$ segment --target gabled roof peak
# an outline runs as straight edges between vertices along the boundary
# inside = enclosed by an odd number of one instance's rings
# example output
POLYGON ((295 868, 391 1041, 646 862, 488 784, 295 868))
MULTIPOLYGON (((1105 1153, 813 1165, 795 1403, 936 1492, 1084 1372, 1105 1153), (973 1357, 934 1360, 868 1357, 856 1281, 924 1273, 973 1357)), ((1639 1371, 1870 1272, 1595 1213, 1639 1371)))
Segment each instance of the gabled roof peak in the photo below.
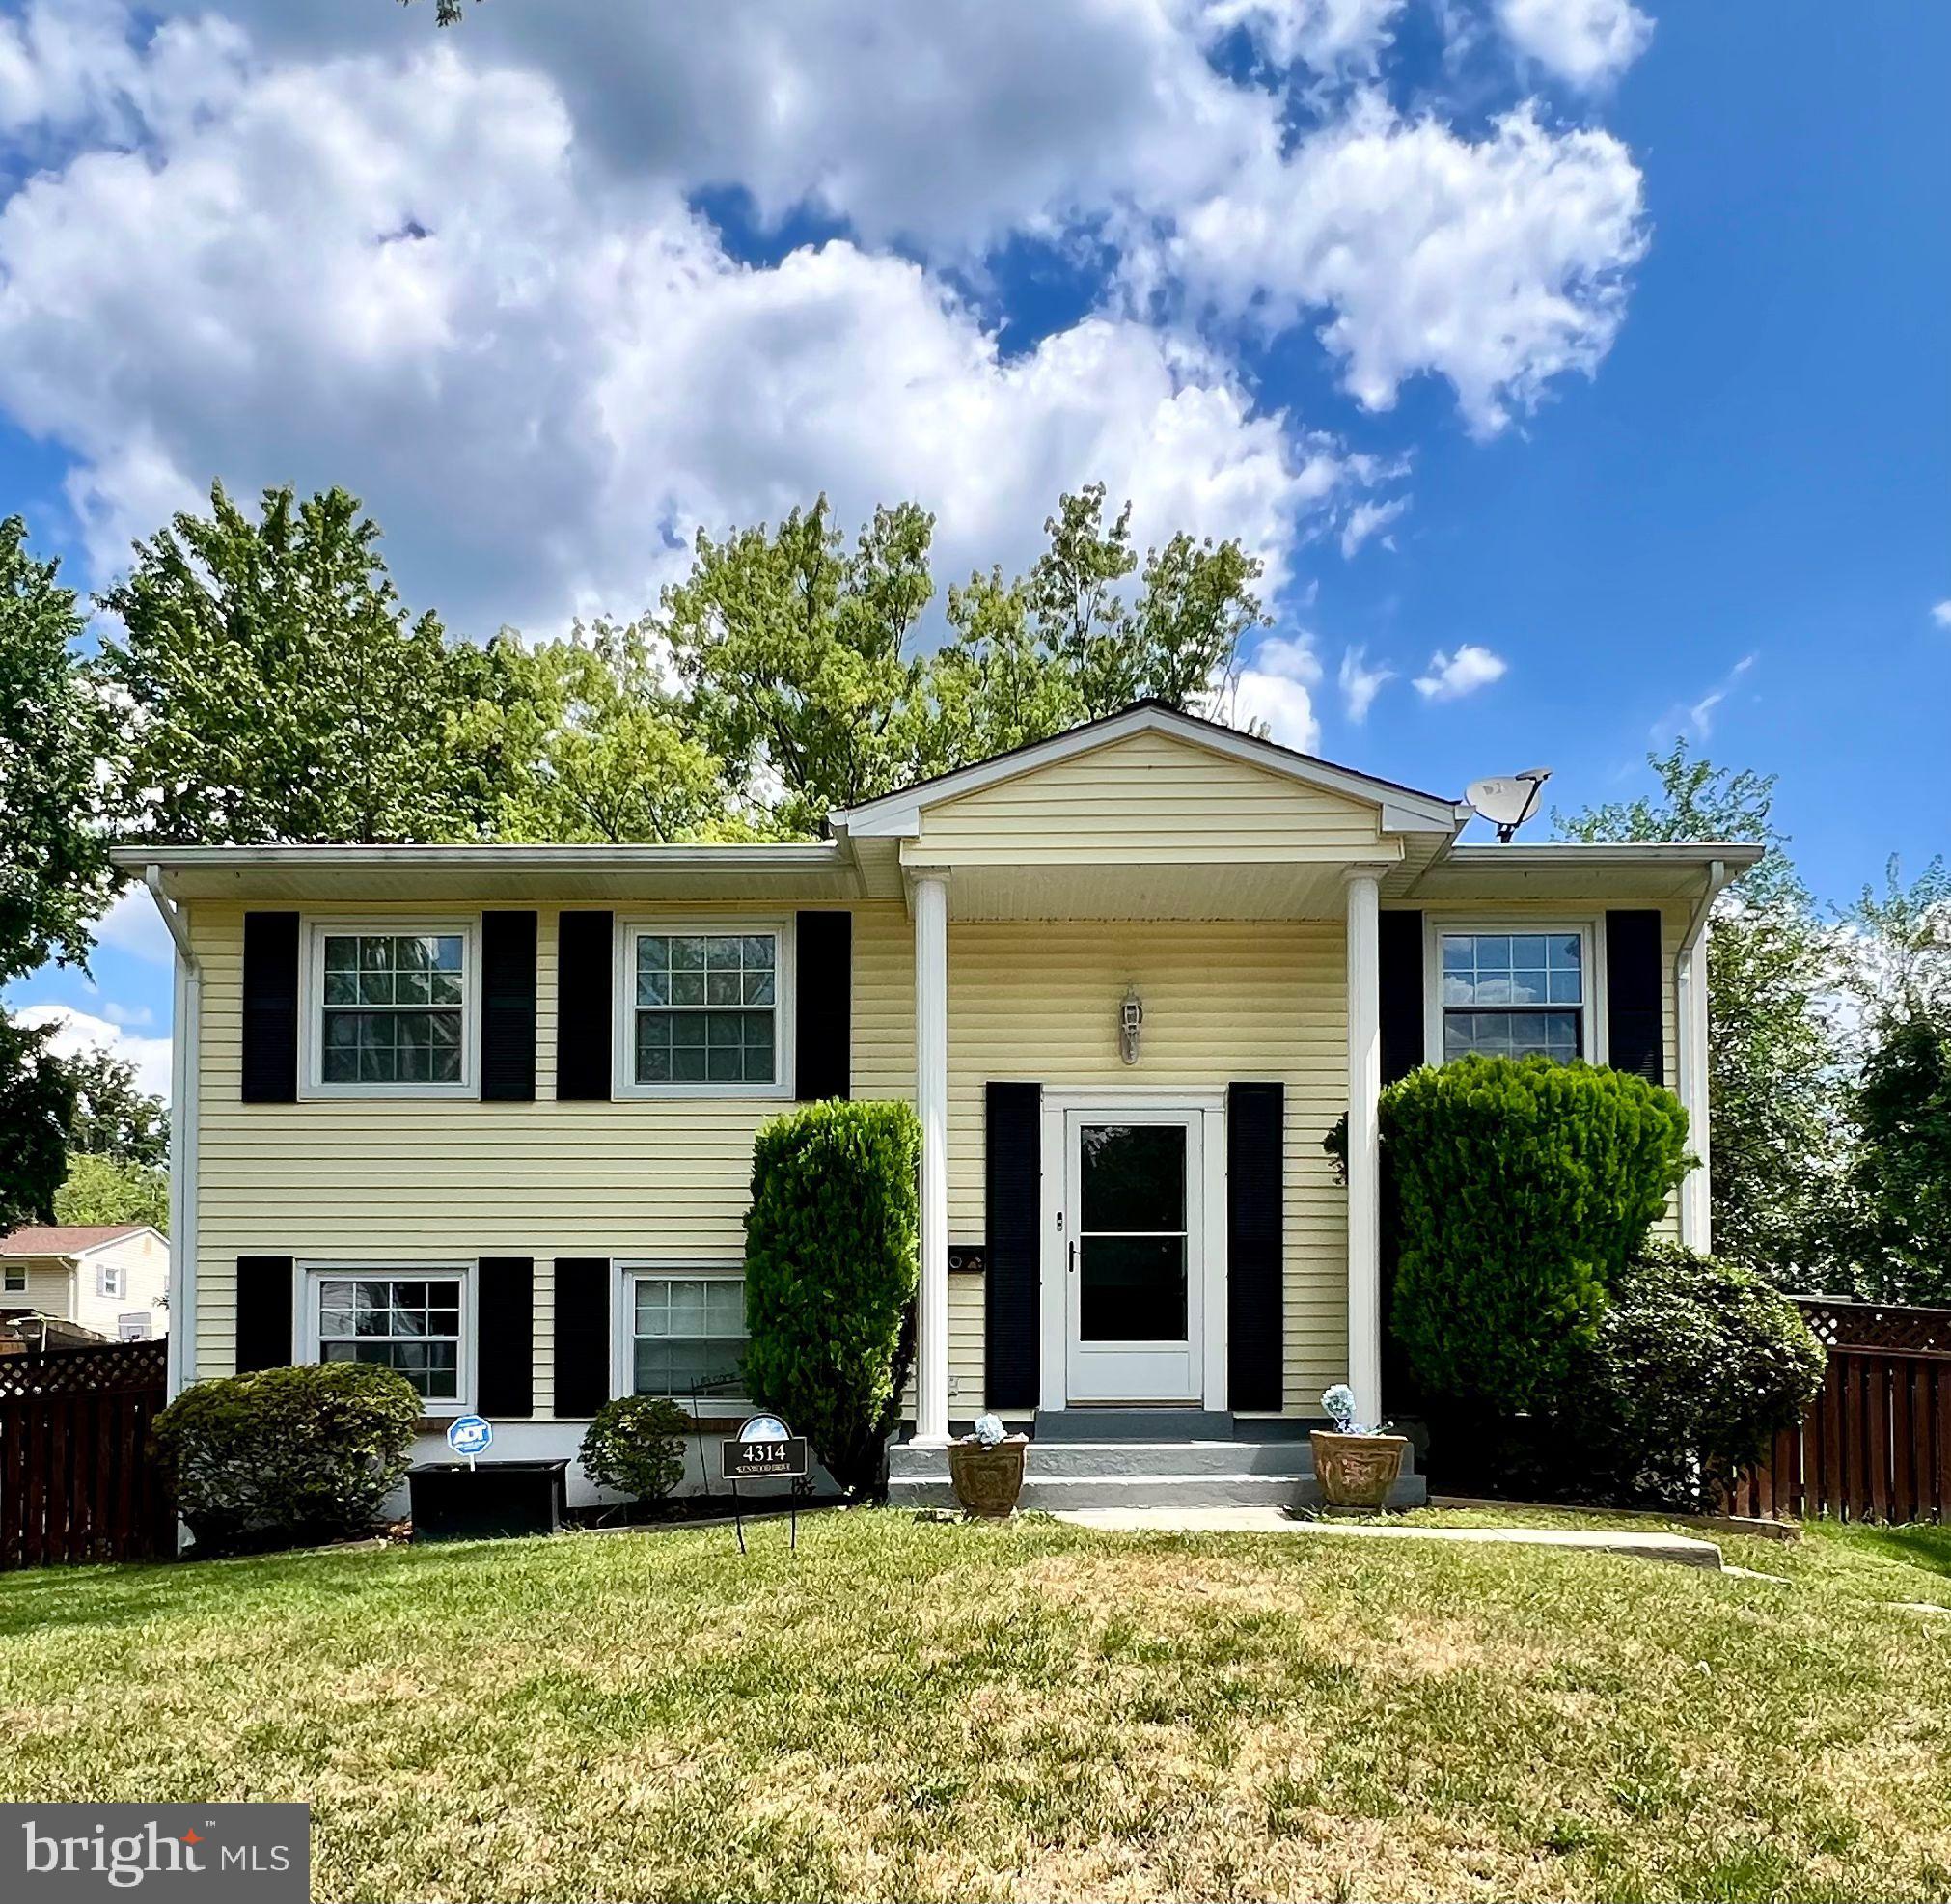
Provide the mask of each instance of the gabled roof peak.
POLYGON ((921 810, 1056 762, 1147 732, 1164 733, 1272 773, 1379 807, 1385 832, 1434 832, 1454 835, 1470 817, 1470 809, 1460 803, 1337 764, 1149 697, 1057 734, 921 781, 829 816, 835 828, 862 837, 906 832, 921 810))

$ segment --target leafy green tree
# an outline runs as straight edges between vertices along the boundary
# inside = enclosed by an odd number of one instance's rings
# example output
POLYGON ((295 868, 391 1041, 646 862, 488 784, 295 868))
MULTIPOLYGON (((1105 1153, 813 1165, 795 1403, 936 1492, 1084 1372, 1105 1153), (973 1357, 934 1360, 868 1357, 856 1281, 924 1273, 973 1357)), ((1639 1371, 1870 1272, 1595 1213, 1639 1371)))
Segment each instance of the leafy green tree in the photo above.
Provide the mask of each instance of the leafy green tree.
POLYGON ((464 838, 481 826, 453 753, 453 726, 461 705, 440 622, 431 613, 409 620, 378 552, 379 532, 352 496, 338 487, 299 501, 289 487, 265 490, 255 521, 217 484, 208 516, 182 513, 137 549, 129 576, 100 598, 126 633, 104 644, 99 673, 131 709, 132 737, 121 783, 122 802, 141 831, 169 842, 377 841, 464 838))
POLYGON ((482 785, 497 786, 492 823, 497 836, 512 840, 599 843, 747 838, 752 827, 735 808, 720 760, 684 730, 682 706, 663 681, 652 641, 643 626, 600 621, 563 639, 529 648, 508 642, 495 649, 509 689, 492 702, 481 701, 459 722, 461 752, 498 764, 483 769, 482 785))
POLYGON ((52 1198, 52 1217, 58 1224, 82 1226, 146 1224, 167 1233, 169 1202, 167 1173, 160 1166, 82 1151, 69 1151, 67 1160, 67 1174, 52 1198))
POLYGON ((810 510, 793 510, 777 529, 737 530, 719 542, 701 531, 691 574, 665 593, 658 629, 670 648, 698 739, 725 763, 740 796, 773 808, 783 832, 824 835, 830 810, 866 800, 899 784, 916 766, 913 697, 922 667, 903 650, 934 591, 928 565, 933 519, 911 504, 879 510, 849 549, 823 495, 810 510))
MULTIPOLYGON (((0 521, 0 985, 53 959, 85 967, 92 941, 88 924, 103 910, 113 888, 98 764, 113 752, 117 725, 111 707, 77 675, 73 649, 84 628, 74 593, 59 585, 57 565, 29 554, 24 522, 17 516, 0 521)), ((0 1012, 0 1230, 47 1217, 64 1173, 64 1146, 74 1105, 74 1087, 68 1068, 48 1051, 46 1031, 30 1031, 0 1012)))
POLYGON ((1855 1139, 1850 1176, 1850 1228, 1858 1294, 1883 1301, 1934 1304, 1951 1303, 1951 875, 1940 859, 1906 885, 1893 859, 1881 896, 1868 888, 1844 915, 1846 957, 1842 984, 1857 1009, 1863 1062, 1848 1099, 1855 1139))
POLYGON ((1722 893, 1710 919, 1708 946, 1710 1148, 1716 1254, 1787 1287, 1817 1287, 1832 1274, 1839 1178, 1841 1068, 1824 996, 1834 980, 1833 948, 1772 816, 1776 776, 1716 767, 1678 739, 1667 753, 1648 756, 1661 786, 1659 795, 1594 807, 1571 818, 1553 814, 1559 837, 1584 841, 1745 841, 1767 845, 1765 857, 1722 893))
POLYGON ((140 1089, 132 1063, 98 1046, 65 1062, 76 1090, 76 1109, 68 1134, 70 1150, 139 1164, 155 1165, 166 1162, 169 1139, 168 1111, 162 1099, 140 1089))
POLYGON ((57 562, 36 560, 27 549, 25 522, 16 515, 0 521, 0 983, 53 959, 84 965, 92 942, 88 924, 106 907, 114 882, 107 855, 109 834, 97 767, 114 750, 117 724, 113 708, 76 674, 73 650, 85 628, 74 593, 59 585, 57 562))
POLYGON ((67 1132, 74 1112, 74 1089, 67 1068, 47 1048, 47 1031, 26 1029, 0 1013, 0 1235, 23 1224, 52 1220, 56 1195, 65 1175, 67 1132))
POLYGON ((1098 718, 1140 699, 1154 698, 1181 707, 1193 705, 1231 671, 1242 638, 1264 620, 1252 586, 1262 567, 1233 540, 1216 546, 1180 533, 1140 561, 1132 544, 1129 502, 1108 528, 1103 521, 1106 488, 1095 484, 1060 499, 1058 513, 1044 524, 1050 543, 1027 578, 1026 599, 1040 646, 1072 684, 1084 718, 1098 718), (1141 584, 1135 592, 1123 586, 1136 571, 1141 584))

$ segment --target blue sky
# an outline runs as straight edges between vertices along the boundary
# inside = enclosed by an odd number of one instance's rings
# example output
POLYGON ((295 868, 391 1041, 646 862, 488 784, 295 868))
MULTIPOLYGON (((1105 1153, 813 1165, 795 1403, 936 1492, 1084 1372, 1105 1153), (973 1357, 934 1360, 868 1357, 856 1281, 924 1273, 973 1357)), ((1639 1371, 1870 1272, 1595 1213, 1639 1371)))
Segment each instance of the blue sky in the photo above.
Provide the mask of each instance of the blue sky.
MULTIPOLYGON (((1780 772, 1780 815, 1818 892, 1843 899, 1896 852, 1914 868, 1941 847, 1951 605, 1951 242, 1942 213, 1951 12, 1928 5, 1642 7, 1624 0, 1058 0, 1023 6, 754 5, 735 42, 703 3, 540 9, 489 0, 445 34, 422 8, 294 9, 262 1, 132 13, 111 0, 0 6, 0 499, 87 585, 113 574, 129 541, 221 477, 234 488, 340 482, 367 496, 406 597, 474 635, 649 602, 691 529, 775 515, 824 485, 848 514, 912 493, 938 512, 941 572, 1028 559, 1057 490, 1097 478, 1137 500, 1140 530, 1240 534, 1270 559, 1278 621, 1241 682, 1241 708, 1332 758, 1449 793, 1477 774, 1550 763, 1562 807, 1640 790, 1647 747, 1685 731, 1717 760, 1780 772)), ((9 1003, 83 1014, 69 1035, 112 1038, 159 1077, 168 1017, 166 944, 135 902, 117 911, 89 980, 52 971, 12 988, 9 1003)))

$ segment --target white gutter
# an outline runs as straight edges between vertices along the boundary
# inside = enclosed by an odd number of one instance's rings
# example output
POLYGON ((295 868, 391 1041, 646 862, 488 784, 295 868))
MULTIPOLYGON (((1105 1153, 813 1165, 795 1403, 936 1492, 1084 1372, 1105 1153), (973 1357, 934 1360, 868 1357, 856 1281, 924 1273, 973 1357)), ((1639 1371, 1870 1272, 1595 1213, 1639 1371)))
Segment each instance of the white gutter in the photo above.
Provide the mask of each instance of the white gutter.
POLYGON ((1705 1254, 1712 1250, 1711 1124, 1708 1031, 1708 952, 1707 929, 1714 902, 1730 879, 1726 861, 1717 858, 1709 862, 1706 889, 1691 913, 1676 954, 1678 1092, 1690 1116, 1690 1145, 1701 1161, 1681 1185, 1678 1197, 1682 1245, 1705 1254))
POLYGON ((163 893, 161 868, 153 863, 145 868, 144 881, 175 944, 170 1161, 170 1246, 167 1394, 172 1400, 196 1374, 196 1261, 201 992, 202 974, 180 905, 163 893))

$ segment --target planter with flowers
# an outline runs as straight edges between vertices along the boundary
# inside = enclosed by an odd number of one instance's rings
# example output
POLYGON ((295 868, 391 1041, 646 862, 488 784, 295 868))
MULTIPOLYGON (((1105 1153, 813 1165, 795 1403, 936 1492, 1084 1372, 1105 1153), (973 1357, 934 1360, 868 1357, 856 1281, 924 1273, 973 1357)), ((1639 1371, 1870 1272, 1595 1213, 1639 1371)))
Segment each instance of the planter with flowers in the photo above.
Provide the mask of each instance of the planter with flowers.
POLYGON ((991 1413, 976 1420, 973 1433, 950 1444, 948 1451, 951 1479, 958 1502, 966 1513, 979 1518, 1005 1518, 1014 1512, 1023 1483, 1028 1436, 1008 1432, 1003 1422, 991 1413))
POLYGON ((1333 1431, 1316 1430, 1311 1433, 1314 1470, 1326 1504, 1337 1509, 1372 1512, 1383 1507, 1400 1475, 1410 1443, 1406 1437, 1388 1432, 1385 1428, 1357 1424, 1353 1393, 1345 1384, 1337 1384, 1323 1393, 1322 1406, 1335 1425, 1333 1431))

